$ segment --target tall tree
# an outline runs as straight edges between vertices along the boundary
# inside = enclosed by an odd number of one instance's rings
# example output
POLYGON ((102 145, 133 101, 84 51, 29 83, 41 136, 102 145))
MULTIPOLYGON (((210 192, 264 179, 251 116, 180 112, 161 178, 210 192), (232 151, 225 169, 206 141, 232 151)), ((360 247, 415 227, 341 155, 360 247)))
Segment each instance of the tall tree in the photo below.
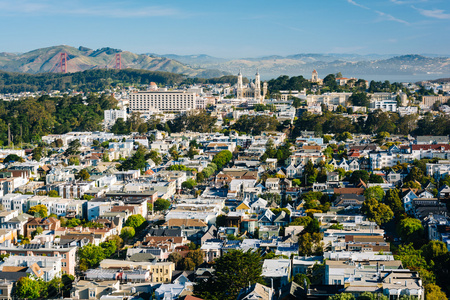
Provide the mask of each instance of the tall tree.
POLYGON ((214 266, 215 271, 212 277, 200 282, 194 286, 194 293, 200 297, 208 299, 225 299, 234 300, 242 288, 255 283, 264 283, 261 276, 262 270, 261 259, 259 253, 250 251, 244 252, 240 250, 233 250, 216 259, 214 266))
POLYGON ((393 213, 391 209, 386 205, 382 203, 379 203, 376 199, 372 198, 365 200, 361 208, 361 212, 366 215, 369 219, 370 220, 375 222, 379 225, 380 225, 387 222, 391 220, 393 216, 393 213))

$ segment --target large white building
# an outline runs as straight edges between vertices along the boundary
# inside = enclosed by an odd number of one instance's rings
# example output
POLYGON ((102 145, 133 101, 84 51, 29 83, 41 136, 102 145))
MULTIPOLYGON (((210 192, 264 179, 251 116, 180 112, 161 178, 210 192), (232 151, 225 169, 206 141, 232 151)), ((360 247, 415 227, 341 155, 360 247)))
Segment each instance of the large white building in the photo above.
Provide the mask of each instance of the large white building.
POLYGON ((309 106, 313 106, 318 104, 333 105, 341 105, 346 106, 346 102, 347 104, 349 97, 353 94, 351 93, 339 93, 335 92, 337 93, 325 93, 320 95, 316 95, 312 94, 306 96, 307 104, 309 106))
POLYGON ((125 121, 127 120, 127 114, 125 110, 117 110, 111 109, 113 110, 105 110, 104 113, 104 122, 105 126, 110 126, 114 125, 117 119, 122 118, 124 122, 125 121))
POLYGON ((140 113, 157 111, 168 112, 182 112, 197 109, 197 98, 196 93, 180 91, 145 91, 143 92, 137 92, 130 94, 130 99, 129 108, 131 112, 142 112, 140 113))
POLYGON ((393 100, 376 100, 370 102, 369 108, 374 109, 380 109, 383 111, 397 112, 397 101, 393 100))

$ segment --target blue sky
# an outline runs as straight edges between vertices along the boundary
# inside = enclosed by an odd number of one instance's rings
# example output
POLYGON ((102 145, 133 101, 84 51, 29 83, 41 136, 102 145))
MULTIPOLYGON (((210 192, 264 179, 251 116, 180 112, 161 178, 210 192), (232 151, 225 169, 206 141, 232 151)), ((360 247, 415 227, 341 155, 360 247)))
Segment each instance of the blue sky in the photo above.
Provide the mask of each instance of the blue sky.
POLYGON ((430 53, 450 55, 450 0, 277 0, 205 1, 169 0, 165 1, 109 0, 0 0, 0 52, 24 52, 43 47, 64 44, 77 47, 81 45, 91 48, 113 47, 138 53, 179 54, 208 54, 213 56, 232 58, 271 55, 286 55, 300 53, 324 53, 393 54, 430 53))

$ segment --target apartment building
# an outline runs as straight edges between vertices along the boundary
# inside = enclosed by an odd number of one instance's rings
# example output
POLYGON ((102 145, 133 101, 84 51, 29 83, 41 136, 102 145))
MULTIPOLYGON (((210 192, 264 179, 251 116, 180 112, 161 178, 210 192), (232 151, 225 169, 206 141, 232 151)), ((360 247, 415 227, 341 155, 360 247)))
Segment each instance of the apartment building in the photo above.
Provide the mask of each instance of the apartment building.
POLYGON ((58 248, 46 243, 46 245, 36 244, 27 244, 18 246, 14 246, 0 247, 0 254, 8 254, 12 256, 36 256, 57 257, 61 257, 61 265, 62 273, 65 274, 75 275, 75 271, 76 259, 75 255, 76 253, 77 247, 58 248))
POLYGON ((130 103, 129 107, 131 112, 151 112, 156 111, 179 112, 183 112, 196 109, 197 107, 197 99, 196 94, 182 91, 145 91, 143 92, 137 92, 130 94, 130 103))

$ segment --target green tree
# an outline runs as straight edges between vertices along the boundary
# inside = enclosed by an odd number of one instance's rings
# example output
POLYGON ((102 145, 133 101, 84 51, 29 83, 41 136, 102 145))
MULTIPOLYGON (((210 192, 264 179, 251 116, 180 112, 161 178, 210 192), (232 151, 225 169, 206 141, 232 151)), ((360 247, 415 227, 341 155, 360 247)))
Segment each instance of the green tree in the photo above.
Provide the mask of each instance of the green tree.
POLYGON ((51 197, 59 197, 59 195, 57 191, 55 190, 51 190, 48 192, 48 196, 51 197))
POLYGON ((148 132, 148 125, 147 123, 144 123, 140 124, 138 128, 138 132, 141 134, 143 134, 147 132, 148 132))
POLYGON ((368 182, 371 183, 384 183, 384 182, 383 178, 379 175, 371 173, 368 182))
POLYGON ((216 164, 216 165, 218 169, 222 169, 232 158, 233 157, 232 153, 228 150, 223 150, 216 154, 213 158, 212 163, 216 164))
POLYGON ((124 170, 139 170, 143 171, 147 164, 147 159, 151 158, 155 163, 156 165, 157 163, 158 165, 157 160, 158 155, 156 154, 147 153, 147 149, 143 146, 139 146, 135 153, 129 158, 122 163, 119 168, 119 169, 124 170))
POLYGON ((375 199, 380 202, 383 200, 385 194, 383 189, 382 188, 378 186, 373 186, 375 187, 371 187, 367 188, 364 192, 364 195, 366 199, 371 199, 371 198, 375 199))
POLYGON ((398 189, 391 189, 386 192, 385 200, 385 204, 389 206, 394 213, 395 216, 397 217, 405 211, 401 200, 399 196, 399 192, 398 189))
POLYGON ((194 250, 190 251, 189 252, 187 256, 189 258, 194 262, 195 266, 197 266, 203 263, 203 254, 201 250, 199 248, 198 250, 194 250))
POLYGON ((95 198, 94 196, 85 194, 81 197, 82 200, 86 200, 89 201, 95 198))
POLYGON ((16 162, 16 161, 20 162, 24 162, 24 159, 15 154, 10 154, 6 156, 3 161, 7 163, 12 162, 16 162))
POLYGON ((86 169, 83 169, 81 170, 77 173, 75 177, 77 178, 75 179, 79 179, 85 181, 89 179, 90 177, 90 175, 86 169))
POLYGON ((404 183, 402 187, 404 188, 421 189, 421 184, 419 182, 415 181, 408 181, 404 183))
POLYGON ((434 284, 429 284, 425 286, 425 292, 426 300, 437 300, 448 299, 446 295, 441 289, 438 285, 434 284))
POLYGON ((340 133, 336 136, 336 140, 339 141, 345 141, 353 139, 353 137, 351 133, 346 131, 347 132, 340 133))
POLYGON ((179 267, 179 265, 181 262, 183 258, 180 254, 176 252, 171 252, 173 253, 169 254, 168 259, 169 261, 174 263, 175 265, 175 266, 179 267))
POLYGON ((413 218, 405 218, 399 222, 397 230, 399 234, 404 242, 416 242, 421 239, 422 239, 423 235, 424 229, 420 221, 420 220, 413 218))
POLYGON ((393 213, 391 209, 386 205, 382 203, 379 203, 376 199, 372 198, 365 200, 361 208, 361 212, 366 215, 369 219, 370 220, 375 222, 379 225, 380 225, 387 222, 391 220, 393 216, 393 213))
POLYGON ((43 228, 40 226, 38 226, 32 234, 32 238, 36 237, 35 236, 43 233, 43 228))
POLYGON ((385 295, 381 293, 377 293, 365 292, 358 297, 358 300, 389 300, 388 296, 385 295))
POLYGON ((177 161, 179 157, 179 155, 178 150, 176 145, 173 145, 169 150, 169 154, 170 154, 173 160, 177 161))
POLYGON ((47 292, 47 296, 45 297, 49 298, 49 299, 58 297, 61 293, 62 287, 63 289, 63 284, 61 278, 57 277, 53 277, 49 282, 43 283, 44 289, 45 290, 46 288, 47 292))
POLYGON ((183 270, 193 271, 194 270, 196 265, 195 264, 191 258, 187 257, 183 259, 181 263, 183 270))
POLYGON ((35 280, 28 277, 22 277, 17 281, 15 290, 14 291, 16 297, 23 299, 37 299, 41 297, 41 287, 42 285, 39 280, 35 280))
POLYGON ((71 165, 76 165, 76 166, 80 165, 80 161, 79 161, 78 157, 72 156, 74 157, 70 157, 68 161, 68 164, 71 165))
POLYGON ((127 241, 131 239, 135 236, 135 229, 133 227, 127 226, 122 228, 120 235, 121 238, 127 241))
POLYGON ((307 289, 311 282, 309 278, 306 274, 299 273, 294 276, 293 281, 305 289, 307 289), (306 282, 306 287, 305 284, 305 280, 306 282))
POLYGON ((169 209, 170 205, 171 205, 170 201, 169 201, 165 199, 160 198, 156 200, 154 204, 154 210, 157 211, 164 211, 168 209, 169 209))
POLYGON ((397 254, 393 257, 397 260, 401 260, 404 267, 414 271, 426 270, 429 269, 429 265, 425 259, 422 255, 422 250, 417 250, 413 247, 412 243, 408 244, 400 245, 397 251, 397 254))
POLYGON ((439 257, 447 253, 448 251, 446 244, 444 242, 440 241, 433 240, 422 246, 421 249, 423 257, 430 263, 434 265, 435 260, 439 257))
POLYGON ((353 172, 350 177, 350 183, 355 184, 359 184, 361 180, 366 183, 367 183, 370 177, 368 172, 364 170, 357 170, 353 172))
POLYGON ((134 227, 132 228, 137 229, 140 228, 143 224, 147 223, 146 222, 145 218, 141 215, 139 214, 137 214, 129 216, 125 223, 125 226, 134 227))
POLYGON ((339 223, 337 223, 332 225, 328 228, 331 229, 343 230, 344 228, 343 224, 339 223))
POLYGON ((106 241, 100 244, 100 248, 101 247, 104 249, 105 257, 109 257, 113 255, 116 251, 117 249, 117 245, 115 241, 111 240, 107 241, 106 241))
POLYGON ((182 187, 188 189, 193 189, 197 184, 197 183, 194 179, 190 178, 188 179, 182 183, 182 187))
POLYGON ((88 245, 82 247, 78 249, 79 266, 80 270, 84 271, 90 268, 94 268, 98 266, 101 261, 105 258, 105 253, 103 248, 99 246, 96 246, 92 244, 88 244, 88 245))
POLYGON ((313 220, 312 218, 308 216, 303 216, 305 217, 300 217, 293 219, 289 225, 292 226, 307 226, 313 220))
POLYGON ((328 297, 328 300, 355 300, 355 296, 354 298, 353 294, 347 293, 340 293, 342 294, 337 294, 328 297))
POLYGON ((29 214, 33 216, 35 216, 39 217, 44 218, 48 216, 48 210, 46 206, 41 204, 34 206, 30 207, 30 209, 26 212, 29 214))
POLYGON ((35 161, 40 161, 43 155, 43 148, 41 147, 35 147, 32 152, 32 156, 35 161))
POLYGON ((349 102, 351 102, 353 106, 360 106, 369 107, 370 102, 370 98, 366 93, 362 93, 358 92, 357 93, 353 93, 349 98, 349 102))
POLYGON ((67 274, 63 274, 61 278, 61 281, 63 286, 62 291, 63 297, 70 297, 70 295, 72 288, 73 283, 75 279, 76 278, 72 275, 67 274))
POLYGON ((311 233, 307 232, 300 235, 298 240, 299 248, 299 255, 304 256, 318 255, 322 255, 323 253, 323 244, 321 241, 323 237, 324 236, 320 233, 316 232, 311 233))
POLYGON ((238 250, 233 250, 216 259, 214 266, 215 270, 213 276, 204 281, 199 282, 198 284, 194 286, 194 294, 202 298, 211 299, 235 300, 240 290, 243 288, 256 283, 264 283, 261 276, 262 272, 262 268, 261 259, 259 253, 250 251, 245 252, 238 250))

